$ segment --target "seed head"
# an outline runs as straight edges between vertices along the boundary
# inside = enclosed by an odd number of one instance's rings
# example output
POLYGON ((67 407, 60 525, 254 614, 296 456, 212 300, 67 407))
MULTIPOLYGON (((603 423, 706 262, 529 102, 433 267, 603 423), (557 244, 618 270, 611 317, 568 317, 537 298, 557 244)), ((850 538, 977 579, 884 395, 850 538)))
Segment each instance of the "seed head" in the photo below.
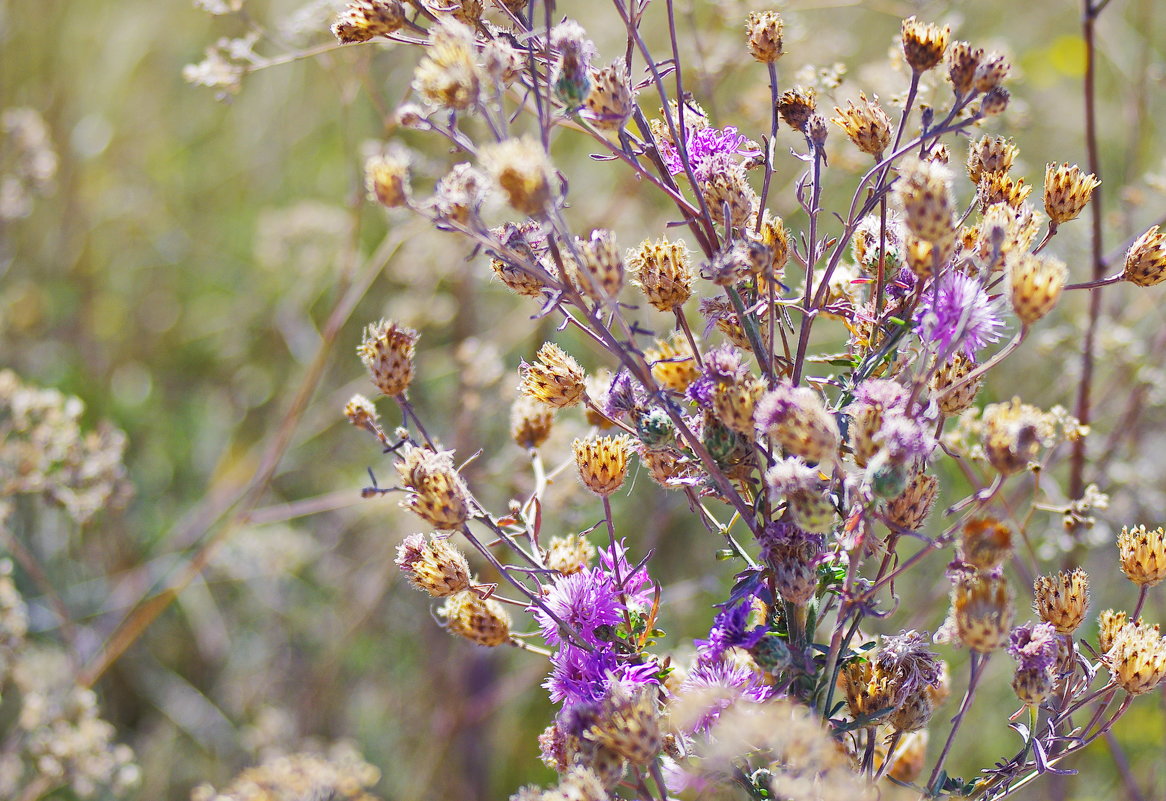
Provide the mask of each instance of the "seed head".
POLYGON ((751 375, 744 375, 728 381, 718 383, 713 394, 714 411, 722 423, 732 431, 748 436, 753 434, 755 408, 764 391, 764 383, 759 379, 751 375))
POLYGON ((651 763, 662 749, 662 739, 656 697, 657 691, 654 685, 644 685, 631 692, 618 682, 613 682, 607 696, 603 702, 595 723, 582 734, 584 738, 616 753, 632 764, 642 766, 651 763))
POLYGON ((768 270, 761 272, 761 278, 781 275, 790 256, 789 233, 785 227, 782 219, 778 217, 771 217, 767 209, 763 214, 763 219, 760 229, 755 235, 750 230, 749 235, 768 248, 768 253, 771 260, 768 270))
POLYGON ((947 391, 959 383, 978 366, 975 361, 958 352, 937 370, 931 380, 931 388, 941 412, 948 416, 956 416, 971 407, 984 381, 983 376, 961 386, 953 392, 947 391))
POLYGON ((983 57, 975 71, 975 89, 979 92, 991 93, 998 90, 1007 92, 1000 85, 1009 74, 1011 67, 1003 55, 997 52, 990 52, 983 57))
POLYGON ((1133 243, 1126 255, 1123 278, 1137 285, 1145 287, 1156 285, 1166 279, 1166 234, 1159 233, 1159 226, 1155 225, 1148 230, 1133 243))
POLYGON ((371 156, 365 163, 365 184, 370 197, 388 208, 403 206, 408 203, 410 195, 409 170, 409 158, 403 149, 391 149, 383 153, 371 156))
POLYGON ((626 478, 630 443, 624 435, 585 440, 576 439, 573 444, 574 455, 580 478, 587 489, 599 496, 608 497, 619 489, 626 478))
POLYGON ((896 497, 887 502, 886 514, 889 521, 900 528, 916 532, 922 529, 931 511, 936 499, 938 490, 938 480, 933 476, 920 472, 915 472, 909 480, 906 489, 896 497))
POLYGON ((506 222, 500 229, 491 230, 514 256, 496 257, 491 259, 491 267, 494 272, 505 285, 517 294, 529 297, 541 298, 545 284, 534 270, 539 261, 526 238, 534 229, 534 224, 518 225, 506 222))
POLYGON ((1166 576, 1166 531, 1161 527, 1149 531, 1143 524, 1132 528, 1124 527, 1118 537, 1118 544, 1121 567, 1124 574, 1134 583, 1144 587, 1151 587, 1160 583, 1166 576))
POLYGON ((911 158, 900 166, 900 175, 894 186, 894 195, 904 211, 907 229, 915 236, 932 244, 947 244, 955 238, 955 228, 953 219, 954 203, 951 192, 951 175, 949 170, 942 165, 911 158))
POLYGON ((913 16, 903 21, 901 30, 903 51, 906 60, 916 74, 924 72, 938 65, 943 58, 950 36, 950 26, 941 28, 932 24, 920 22, 913 16))
POLYGON ((477 65, 474 47, 475 36, 472 29, 449 17, 433 28, 431 44, 415 71, 413 86, 423 100, 431 105, 456 111, 463 111, 472 107, 478 102, 484 77, 477 65))
POLYGON ((399 326, 393 322, 382 320, 366 327, 362 344, 358 347, 357 352, 369 373, 373 383, 383 394, 396 398, 404 393, 413 379, 415 346, 419 335, 412 329, 399 326))
POLYGON ((973 48, 968 42, 958 41, 953 43, 948 53, 948 75, 958 98, 970 93, 974 87, 975 72, 983 56, 983 49, 973 48))
POLYGON ((550 542, 546 561, 549 568, 555 570, 564 575, 569 575, 580 572, 588 568, 596 553, 596 548, 584 535, 572 533, 564 537, 553 537, 550 542))
POLYGON ((1001 566, 1011 555, 1013 550, 1011 528, 995 519, 986 517, 971 520, 963 528, 960 543, 960 557, 962 561, 974 567, 982 573, 988 573, 1001 566))
POLYGON ((830 462, 835 458, 841 440, 837 422, 827 410, 819 393, 807 387, 793 387, 788 381, 782 381, 772 390, 763 395, 757 404, 754 417, 757 432, 770 436, 781 445, 787 454, 798 456, 812 462, 830 462))
POLYGON ((1054 257, 1043 255, 1022 254, 1012 259, 1008 267, 1010 287, 1010 298, 1014 312, 1027 325, 1031 325, 1048 314, 1056 306, 1067 280, 1068 272, 1066 265, 1054 257))
POLYGON ((983 418, 985 424, 984 449, 990 464, 1004 475, 1010 475, 1024 469, 1034 460, 1042 447, 1051 441, 1054 430, 1050 417, 1036 407, 1021 403, 1020 398, 1013 398, 1011 402, 994 404, 985 407, 983 418))
POLYGON ((984 136, 971 145, 967 162, 967 169, 969 177, 973 183, 979 185, 984 175, 992 174, 999 175, 1007 174, 1015 161, 1018 151, 1012 140, 1004 137, 984 136))
POLYGON ((669 242, 666 238, 655 241, 644 240, 636 252, 629 254, 628 265, 635 275, 637 284, 641 289, 649 303, 658 310, 669 312, 682 305, 692 296, 693 273, 687 248, 682 241, 669 242))
POLYGON ((952 597, 953 616, 959 641, 965 646, 980 653, 989 653, 1007 644, 1015 611, 1013 604, 1013 594, 1004 576, 976 574, 959 578, 953 588, 952 597))
POLYGON ((654 378, 663 386, 680 393, 685 392, 691 383, 700 377, 701 373, 686 337, 678 332, 674 332, 669 340, 656 340, 655 347, 645 350, 645 359, 651 367, 654 378))
POLYGON ((593 72, 591 76, 591 89, 587 96, 585 103, 587 111, 586 115, 601 130, 618 131, 624 126, 635 110, 632 90, 624 62, 620 60, 607 67, 593 72))
POLYGON ((477 644, 490 647, 494 647, 509 642, 511 623, 508 613, 500 602, 490 599, 483 599, 473 590, 464 590, 449 597, 437 613, 445 619, 448 630, 477 644))
POLYGON ((427 448, 411 448, 405 452, 403 461, 396 463, 396 469, 409 493, 400 506, 410 510, 439 530, 459 529, 466 521, 468 514, 467 492, 453 464, 450 452, 435 452, 427 448))
POLYGON ((1079 627, 1085 616, 1089 601, 1088 576, 1084 570, 1079 568, 1071 571, 1063 571, 1053 575, 1037 577, 1034 583, 1034 609, 1042 620, 1053 625, 1060 634, 1071 634, 1079 627))
POLYGON ((374 428, 379 418, 375 405, 367 398, 360 394, 354 394, 345 406, 344 413, 348 422, 356 427, 370 430, 374 428))
POLYGON ((1152 626, 1138 622, 1124 624, 1116 633, 1111 649, 1105 653, 1104 659, 1115 681, 1131 695, 1140 695, 1155 689, 1166 676, 1166 640, 1160 634, 1158 626, 1152 626))
POLYGON ((709 178, 699 185, 713 220, 726 228, 739 229, 745 226, 756 211, 759 200, 757 195, 748 181, 746 168, 727 157, 721 157, 712 160, 720 163, 711 172, 709 178))
POLYGON ((773 63, 783 55, 783 22, 779 12, 772 10, 749 12, 746 25, 748 49, 756 61, 763 63, 773 63))
MULTIPOLYGON (((1003 113, 1007 108, 1010 98, 1010 94, 1008 90, 1001 86, 997 86, 986 93, 981 101, 980 111, 985 117, 997 116, 1003 113)), ((977 73, 985 67, 983 63, 977 69, 977 73)))
POLYGON ((895 694, 891 682, 891 677, 878 670, 871 661, 862 660, 853 662, 846 666, 841 673, 841 679, 845 693, 849 712, 854 718, 867 717, 880 713, 887 714, 896 704, 895 694))
POLYGON ((582 400, 585 392, 585 373, 578 363, 554 343, 546 342, 540 347, 535 362, 522 364, 520 368, 521 381, 519 391, 553 408, 564 408, 576 405, 582 400))
POLYGON ((530 395, 520 394, 512 404, 510 412, 510 427, 511 437, 518 446, 525 449, 539 448, 549 438, 554 422, 554 408, 540 402, 530 395))
POLYGON ((697 479, 695 465, 676 448, 657 448, 640 448, 639 455, 642 463, 648 470, 653 481, 665 489, 672 490, 680 490, 697 479))
POLYGON ((615 299, 623 285, 625 272, 622 255, 616 243, 614 232, 604 229, 595 229, 589 240, 581 243, 579 247, 582 263, 583 286, 589 295, 598 300, 615 299))
POLYGON ((1088 203, 1095 188, 1100 184, 1095 175, 1084 172, 1076 165, 1048 163, 1046 167, 1044 186, 1044 204, 1046 212, 1053 223, 1061 224, 1076 218, 1088 203))
POLYGON ((816 110, 816 91, 812 88, 798 86, 784 92, 779 98, 777 105, 778 111, 782 119, 789 127, 805 133, 810 119, 816 110))
POLYGON ((336 19, 331 28, 333 34, 341 44, 361 43, 369 41, 378 36, 388 36, 401 28, 405 23, 405 10, 400 0, 352 0, 336 19))
POLYGON ((795 523, 809 533, 826 533, 832 528, 835 516, 835 509, 825 490, 825 483, 816 469, 809 466, 796 457, 788 457, 772 466, 765 474, 765 482, 774 501, 784 500, 795 523))
POLYGON ((1127 612, 1108 609, 1099 614, 1099 632, 1098 637, 1099 653, 1104 654, 1112 648, 1118 632, 1128 621, 1127 612))
POLYGON ((1016 179, 1005 173, 985 173, 981 178, 977 188, 977 198, 982 213, 986 213, 992 204, 1003 203, 1014 209, 1018 209, 1032 192, 1032 187, 1025 184, 1024 178, 1016 179))
POLYGON ((445 538, 432 536, 427 543, 422 534, 414 534, 406 538, 398 548, 396 564, 406 575, 412 586, 434 597, 446 597, 470 588, 470 574, 468 562, 463 554, 445 538))
POLYGON ((429 207, 438 223, 447 225, 451 223, 464 227, 469 227, 470 220, 478 215, 479 209, 485 194, 485 178, 469 163, 462 163, 456 165, 437 182, 429 207))
POLYGON ((852 101, 848 101, 847 110, 835 106, 836 117, 830 120, 840 127, 860 150, 880 160, 891 139, 892 128, 890 118, 878 104, 877 94, 873 100, 868 100, 864 94, 860 93, 858 106, 852 101))
POLYGON ((542 146, 533 138, 525 136, 517 139, 510 139, 483 147, 480 152, 483 166, 502 190, 511 206, 520 213, 535 217, 542 216, 553 199, 552 181, 553 169, 542 146))

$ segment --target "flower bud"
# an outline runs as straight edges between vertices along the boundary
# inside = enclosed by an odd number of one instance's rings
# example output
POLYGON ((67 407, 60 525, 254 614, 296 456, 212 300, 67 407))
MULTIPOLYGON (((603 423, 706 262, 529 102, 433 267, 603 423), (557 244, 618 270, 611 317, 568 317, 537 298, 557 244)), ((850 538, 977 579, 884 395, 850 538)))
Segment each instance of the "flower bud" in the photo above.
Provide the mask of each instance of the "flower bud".
POLYGON ((942 29, 935 25, 921 22, 913 16, 903 21, 901 31, 903 52, 907 62, 916 74, 924 72, 938 65, 943 58, 950 36, 950 27, 946 26, 942 29))
POLYGON ((1046 167, 1044 186, 1044 207, 1053 224, 1062 224, 1076 218, 1084 208, 1091 198, 1094 190, 1100 183, 1094 174, 1085 173, 1076 165, 1049 163, 1046 167))
POLYGON ((1155 689, 1166 677, 1166 640, 1160 635, 1158 627, 1135 622, 1125 624, 1116 633, 1112 647, 1105 655, 1104 660, 1117 684, 1132 695, 1140 695, 1155 689))
POLYGON ((890 143, 892 134, 892 125, 889 117, 878 104, 876 95, 873 101, 869 101, 864 94, 860 93, 858 105, 849 100, 846 111, 836 106, 834 111, 838 116, 830 120, 840 127, 860 150, 879 159, 890 143))
POLYGON ((1056 305, 1059 300, 1068 276, 1067 266, 1055 257, 1024 254, 1013 259, 1009 265, 1010 300, 1014 311, 1025 325, 1031 325, 1048 314, 1056 305))
POLYGON ((396 563, 405 573, 411 585, 435 597, 446 597, 470 588, 470 574, 468 562, 463 554, 445 538, 433 537, 427 542, 422 534, 415 534, 406 538, 398 548, 396 563))
POLYGON ((1118 544, 1121 568, 1124 574, 1133 582, 1143 587, 1151 587, 1160 583, 1166 576, 1166 531, 1161 527, 1149 531, 1143 524, 1132 528, 1124 527, 1118 537, 1118 544))
POLYGON ((404 485, 410 491, 400 506, 410 510, 439 530, 448 530, 460 528, 468 518, 468 507, 467 494, 461 479, 457 473, 449 452, 435 452, 427 448, 410 448, 396 467, 404 485))
POLYGON ((587 489, 599 496, 608 497, 619 489, 626 477, 628 465, 629 445, 627 438, 621 435, 587 440, 576 439, 572 445, 580 478, 587 489))
POLYGON ((1166 279, 1166 234, 1159 233, 1159 225, 1154 225, 1136 240, 1127 252, 1124 266, 1123 279, 1144 287, 1156 285, 1166 279))
POLYGON ((352 0, 330 28, 333 34, 341 44, 360 43, 369 41, 378 36, 388 36, 404 26, 406 19, 404 6, 400 0, 352 0))
POLYGON ((357 350, 375 386, 385 395, 395 397, 403 395, 413 379, 415 347, 419 335, 412 329, 400 326, 392 322, 382 320, 366 327, 363 341, 357 350))
POLYGON ((1034 609, 1042 620, 1053 625, 1060 634, 1070 635, 1079 627, 1085 616, 1089 601, 1088 576, 1084 570, 1078 568, 1072 571, 1063 571, 1053 575, 1037 577, 1034 583, 1034 609))
POLYGON ((528 395, 520 394, 512 404, 510 414, 510 427, 511 437, 518 446, 525 449, 539 448, 550 435, 554 421, 554 409, 528 395))
POLYGON ((655 241, 644 240, 638 250, 628 258, 628 265, 635 274, 637 283, 652 306, 661 311, 670 311, 683 305, 692 295, 693 274, 687 248, 682 241, 670 242, 666 238, 655 241))
POLYGON ((585 391, 585 373, 576 361, 555 344, 548 342, 542 345, 537 354, 537 362, 523 363, 520 368, 521 380, 519 388, 522 393, 530 396, 542 403, 555 408, 571 407, 582 401, 585 391))
POLYGON ((973 576, 960 578, 953 589, 952 596, 953 616, 959 641, 971 650, 986 654, 1002 647, 1007 643, 1015 612, 1012 592, 1003 576, 977 574, 973 576))
POLYGON ((449 597, 438 611, 439 615, 445 619, 448 630, 477 644, 490 647, 501 645, 509 641, 511 624, 508 613, 500 602, 490 599, 483 599, 473 590, 464 590, 449 597))
POLYGON ((773 63, 783 55, 783 22, 779 12, 771 10, 749 12, 746 25, 748 49, 755 60, 762 63, 773 63))

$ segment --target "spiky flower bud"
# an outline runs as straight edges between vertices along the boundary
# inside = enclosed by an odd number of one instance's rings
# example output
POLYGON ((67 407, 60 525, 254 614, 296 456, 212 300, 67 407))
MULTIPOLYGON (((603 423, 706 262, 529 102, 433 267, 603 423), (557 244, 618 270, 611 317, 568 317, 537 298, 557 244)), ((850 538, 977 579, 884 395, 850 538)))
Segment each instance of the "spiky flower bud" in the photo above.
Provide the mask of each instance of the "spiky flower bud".
POLYGON ((404 149, 396 148, 369 157, 365 163, 365 184, 370 197, 386 207, 391 208, 403 206, 408 203, 410 195, 409 172, 409 159, 404 149))
POLYGON ((887 519, 897 527, 911 531, 921 531, 935 502, 938 491, 938 479, 926 473, 918 472, 911 475, 905 490, 887 503, 886 512, 887 519))
POLYGON ((1044 186, 1044 207, 1052 223, 1062 224, 1076 218, 1088 203, 1095 188, 1100 184, 1095 175, 1084 172, 1076 165, 1048 163, 1046 167, 1044 186))
POLYGON ((367 42, 378 36, 387 36, 402 28, 406 20, 404 7, 400 0, 352 0, 338 17, 331 27, 331 31, 341 44, 346 44, 367 42))
POLYGON ((783 55, 783 22, 779 12, 772 10, 749 12, 746 25, 748 49, 756 61, 763 63, 773 63, 783 55))
POLYGON ((994 174, 999 175, 1007 174, 1013 165, 1018 151, 1012 140, 1004 137, 983 136, 970 147, 967 163, 967 171, 972 183, 979 185, 984 175, 994 174))
POLYGON ((1127 252, 1124 266, 1123 279, 1144 287, 1156 285, 1166 279, 1166 234, 1159 233, 1159 225, 1154 225, 1136 240, 1127 252))
MULTIPOLYGON (((845 693, 848 709, 853 718, 872 718, 880 713, 888 714, 896 704, 894 689, 891 684, 891 678, 875 668, 871 661, 862 660, 849 663, 841 672, 840 677, 845 693)), ((873 726, 875 721, 872 719, 868 725, 873 726)))
POLYGON ((818 471, 795 457, 789 457, 773 465, 765 474, 765 481, 773 500, 785 500, 794 523, 810 533, 825 533, 831 530, 836 514, 835 507, 826 493, 826 482, 818 471))
POLYGON ((694 478, 695 472, 693 463, 679 451, 674 448, 642 448, 639 452, 641 462, 648 470, 649 474, 653 481, 665 489, 672 490, 682 490, 690 480, 694 478))
POLYGON ((624 435, 585 440, 576 439, 573 444, 574 455, 580 478, 587 489, 599 496, 608 497, 619 489, 626 478, 630 448, 628 440, 624 435))
POLYGON ((1154 690, 1166 677, 1166 640, 1160 634, 1158 626, 1152 626, 1138 622, 1124 624, 1116 634, 1111 648, 1103 658, 1114 679, 1121 687, 1132 695, 1139 695, 1154 690))
POLYGON ((512 404, 510 412, 510 429, 511 437, 518 446, 525 449, 538 448, 546 441, 552 431, 554 420, 554 409, 528 395, 520 394, 512 404))
POLYGON ((1013 398, 1011 402, 992 404, 985 408, 983 418, 985 424, 984 449, 990 464, 1004 475, 1010 475, 1026 468, 1036 457, 1041 447, 1050 441, 1053 433, 1053 426, 1047 415, 1035 407, 1021 403, 1020 398, 1013 398))
POLYGON ((1053 256, 1022 254, 1012 259, 1008 267, 1011 305, 1018 317, 1027 325, 1031 325, 1048 314, 1056 305, 1060 298, 1068 276, 1066 264, 1053 256))
POLYGON ((583 268, 580 272, 583 278, 582 284, 589 295, 598 300, 615 298, 623 286, 624 278, 624 265, 621 252, 617 246, 614 233, 605 229, 597 229, 592 232, 590 239, 581 243, 579 248, 583 268))
POLYGON ((406 575, 410 584, 434 597, 446 597, 470 588, 470 570, 465 556, 444 537, 431 537, 427 543, 423 534, 415 534, 407 537, 398 548, 396 564, 406 575))
POLYGON ((961 385, 962 380, 978 366, 974 360, 967 358, 963 353, 957 353, 943 365, 937 369, 930 382, 931 389, 941 412, 948 416, 956 416, 971 407, 984 381, 982 376, 961 385))
POLYGON ((798 86, 784 92, 779 98, 777 104, 778 111, 783 121, 790 127, 804 133, 811 117, 816 112, 816 91, 812 88, 798 86))
POLYGON ((969 93, 974 87, 975 72, 983 55, 983 49, 973 48, 968 42, 958 41, 953 43, 948 53, 948 75, 956 95, 961 97, 969 93))
MULTIPOLYGON (((1010 98, 1010 94, 1008 90, 1001 86, 997 86, 986 93, 982 99, 980 108, 983 115, 987 117, 997 116, 1003 113, 1007 108, 1010 98)), ((981 64, 977 70, 977 74, 984 68, 985 64, 981 64)))
POLYGON ((1001 173, 987 173, 982 178, 977 188, 977 199, 981 212, 986 214, 993 204, 1005 204, 1012 209, 1018 209, 1030 195, 1032 191, 1032 187, 1025 184, 1024 178, 1017 179, 1007 174, 1001 173))
POLYGON ((579 364, 554 343, 546 342, 540 347, 535 362, 520 365, 521 381, 519 391, 530 396, 542 403, 555 408, 564 408, 576 405, 583 399, 585 391, 585 373, 579 364))
POLYGON ((513 223, 507 223, 499 229, 492 229, 502 243, 513 254, 492 258, 490 267, 500 280, 510 289, 520 295, 536 298, 542 298, 545 285, 543 281, 535 271, 538 259, 526 238, 529 228, 533 228, 533 224, 521 226, 513 223))
POLYGON ((418 337, 417 332, 412 329, 400 326, 393 322, 382 320, 366 327, 362 344, 356 350, 369 373, 373 384, 384 394, 391 397, 403 395, 413 379, 415 347, 418 337))
POLYGON ((903 21, 901 29, 903 53, 908 64, 916 74, 924 72, 938 65, 943 58, 950 36, 950 27, 945 25, 942 29, 935 25, 921 22, 913 16, 903 21))
POLYGON ((1112 648, 1118 632, 1128 621, 1127 612, 1108 609, 1100 613, 1099 617, 1098 652, 1104 654, 1112 648))
POLYGON ((431 44, 415 70, 413 87, 424 101, 431 105, 456 111, 463 111, 472 107, 478 102, 485 78, 477 64, 475 49, 475 35, 473 29, 449 17, 433 28, 431 44))
POLYGON ((548 567, 564 575, 569 575, 580 572, 588 567, 596 554, 596 548, 584 535, 572 533, 564 537, 553 537, 549 545, 546 561, 548 567))
POLYGON ((759 199, 749 182, 746 170, 742 165, 726 160, 719 169, 714 170, 706 181, 701 182, 700 187, 704 199, 713 221, 728 229, 739 229, 745 226, 756 211, 759 199))
POLYGON ((889 117, 878 104, 877 94, 873 100, 868 100, 864 94, 860 93, 858 106, 852 101, 848 101, 847 110, 835 107, 836 116, 830 120, 840 127, 860 150, 879 159, 891 141, 892 125, 889 117))
POLYGON ((744 375, 717 385, 713 395, 713 404, 715 412, 722 423, 733 431, 746 436, 752 436, 754 428, 754 414, 757 403, 764 392, 764 383, 759 379, 751 375, 744 375))
POLYGON ((439 530, 459 529, 466 521, 468 514, 467 493, 460 477, 457 473, 450 452, 435 452, 427 448, 411 448, 405 452, 403 461, 396 463, 396 469, 409 493, 400 506, 410 510, 439 530))
POLYGON ((651 367, 653 377, 663 386, 676 392, 683 393, 701 374, 687 339, 683 334, 675 331, 668 340, 656 340, 655 347, 645 350, 645 360, 651 367))
POLYGON ((783 522, 772 522, 767 525, 759 538, 762 558, 772 571, 776 588, 784 600, 796 606, 803 606, 812 599, 818 584, 818 568, 823 552, 822 536, 808 532, 791 523, 783 522))
POLYGON ((619 60, 610 65, 591 74, 591 88, 586 98, 587 117, 601 130, 617 131, 623 128, 635 110, 632 90, 624 62, 619 60))
POLYGON ((527 136, 484 146, 481 150, 481 161, 483 166, 502 190, 511 206, 520 213, 535 217, 542 216, 553 199, 553 168, 539 141, 527 136))
POLYGON ((685 303, 692 295, 693 272, 687 248, 681 240, 670 242, 663 238, 656 241, 644 240, 636 251, 628 257, 628 265, 636 277, 636 282, 651 305, 661 311, 671 311, 685 303))
POLYGON ((1124 527, 1118 537, 1118 544, 1121 567, 1124 574, 1134 583, 1144 587, 1151 587, 1160 583, 1166 576, 1166 531, 1161 527, 1149 531, 1143 524, 1132 528, 1124 527))
POLYGON ((962 529, 959 551, 960 559, 983 573, 988 573, 1001 566, 1013 553, 1012 532, 1009 526, 993 518, 986 517, 971 519, 962 529))
POLYGON ((490 599, 483 599, 474 590, 464 590, 449 597, 438 611, 439 615, 446 620, 446 626, 448 630, 477 644, 489 647, 496 647, 509 641, 511 625, 510 616, 500 602, 490 599))
POLYGON ((952 611, 958 638, 963 645, 980 653, 988 653, 1002 647, 1007 643, 1015 611, 1013 604, 1013 593, 1003 576, 977 574, 969 577, 962 577, 957 580, 952 593, 952 611))
POLYGON ((1037 706, 1054 690, 1056 683, 1056 675, 1053 671, 1031 668, 1018 668, 1014 674, 1011 685, 1019 700, 1028 705, 1037 706))
POLYGON ((905 214, 905 220, 908 230, 917 237, 933 244, 949 243, 955 238, 954 203, 951 192, 951 175, 949 170, 942 165, 913 158, 902 163, 899 178, 895 183, 893 193, 905 214))
POLYGON ((1042 620, 1053 625, 1060 634, 1071 634, 1079 627, 1085 616, 1089 601, 1088 576, 1084 570, 1079 568, 1071 571, 1063 571, 1053 575, 1037 577, 1034 582, 1034 609, 1042 620))
POLYGON ((783 447, 787 454, 799 456, 811 462, 829 462, 836 458, 840 437, 837 421, 827 410, 819 393, 807 387, 794 387, 784 380, 759 400, 754 417, 757 431, 771 437, 783 447))
POLYGON ((997 52, 990 52, 983 57, 975 71, 975 89, 980 92, 991 93, 998 90, 1004 91, 1000 85, 1009 74, 1011 67, 1003 55, 997 52))
POLYGON ((345 416, 349 423, 358 428, 370 429, 375 426, 379 418, 375 405, 367 398, 360 394, 355 394, 347 403, 344 410, 345 416))
POLYGON ((582 733, 584 738, 616 753, 634 765, 643 766, 652 762, 661 750, 662 740, 656 696, 657 691, 654 685, 644 685, 631 692, 618 682, 612 682, 609 691, 602 704, 595 723, 582 733))

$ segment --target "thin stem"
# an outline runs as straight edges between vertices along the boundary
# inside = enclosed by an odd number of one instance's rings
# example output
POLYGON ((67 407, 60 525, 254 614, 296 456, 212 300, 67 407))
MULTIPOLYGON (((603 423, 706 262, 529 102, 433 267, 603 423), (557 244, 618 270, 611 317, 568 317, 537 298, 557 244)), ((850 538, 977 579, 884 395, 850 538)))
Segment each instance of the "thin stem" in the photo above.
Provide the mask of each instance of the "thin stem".
POLYGON ((979 680, 990 657, 990 652, 983 655, 973 650, 970 660, 970 673, 968 687, 958 712, 952 720, 952 728, 928 781, 928 790, 934 794, 938 789, 935 785, 945 762, 958 731, 972 702, 979 680))
POLYGON ((777 66, 775 62, 767 62, 770 93, 771 123, 769 137, 766 143, 765 168, 761 195, 759 200, 757 220, 755 230, 759 232, 762 224, 773 172, 773 157, 775 146, 775 141, 779 123, 778 103, 779 99, 777 66))
POLYGON ((1149 585, 1144 584, 1139 587, 1139 596, 1132 614, 1129 619, 1132 621, 1137 621, 1141 613, 1148 595, 1149 585))
MULTIPOLYGON (((807 247, 806 264, 805 290, 802 310, 803 314, 796 354, 791 376, 791 383, 796 386, 800 383, 809 341, 810 329, 817 310, 812 306, 814 269, 817 258, 817 229, 821 190, 821 169, 824 152, 815 145, 812 149, 811 194, 809 213, 809 231, 807 247)), ((828 281, 828 276, 823 276, 823 282, 828 281)))

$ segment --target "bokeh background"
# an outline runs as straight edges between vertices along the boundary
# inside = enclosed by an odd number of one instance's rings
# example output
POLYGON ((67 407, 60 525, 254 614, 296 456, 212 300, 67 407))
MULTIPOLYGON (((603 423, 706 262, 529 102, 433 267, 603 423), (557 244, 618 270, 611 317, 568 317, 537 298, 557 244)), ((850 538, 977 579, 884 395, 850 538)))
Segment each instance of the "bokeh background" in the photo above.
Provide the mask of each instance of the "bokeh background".
MULTIPOLYGON (((421 329, 418 382, 410 394, 431 430, 463 457, 482 449, 467 477, 496 512, 532 484, 528 459, 507 437, 506 414, 519 361, 555 335, 591 369, 607 365, 588 345, 528 319, 535 309, 492 280, 485 258, 404 213, 389 214, 364 202, 360 164, 367 143, 396 137, 421 153, 420 194, 456 160, 436 142, 390 128, 385 115, 406 98, 417 51, 387 43, 336 51, 326 29, 339 3, 328 0, 246 0, 238 13, 214 15, 231 3, 137 0, 9 0, 0 5, 0 110, 31 109, 43 120, 43 135, 18 137, 8 121, 3 145, 4 219, 0 221, 0 366, 84 400, 86 427, 107 419, 127 433, 132 498, 82 525, 38 504, 21 505, 19 532, 70 610, 77 663, 90 662, 128 611, 179 578, 196 554, 212 557, 200 573, 95 685, 104 715, 136 753, 143 779, 131 799, 183 799, 202 781, 219 785, 267 753, 348 739, 384 774, 375 791, 384 798, 502 799, 524 782, 550 782, 534 740, 554 712, 539 688, 546 663, 529 653, 481 650, 451 638, 433 621, 429 599, 407 588, 391 563, 397 544, 418 526, 388 499, 360 500, 368 469, 389 481, 390 465, 339 413, 352 392, 370 392, 354 352, 363 325, 385 315, 421 329), (218 40, 259 29, 254 58, 287 60, 247 74, 235 95, 188 84, 182 72, 218 40)), ((781 83, 815 83, 825 109, 863 89, 892 102, 907 84, 894 65, 894 39, 905 16, 952 24, 956 37, 1010 56, 1013 105, 989 130, 1015 136, 1028 182, 1040 188, 1045 161, 1083 162, 1080 7, 1068 1, 878 2, 779 3, 787 24, 781 83)), ((1107 289, 1091 453, 1104 457, 1091 475, 1111 497, 1081 557, 1092 576, 1095 609, 1131 606, 1135 592, 1117 570, 1113 534, 1123 524, 1166 522, 1162 353, 1166 338, 1158 290, 1107 289)), ((1105 250, 1115 252, 1166 210, 1166 9, 1153 0, 1113 0, 1098 25, 1105 250)), ((708 623, 732 573, 683 503, 638 476, 616 500, 617 521, 638 555, 655 548, 651 571, 666 587, 661 651, 680 654, 708 623)), ((688 85, 713 118, 757 138, 769 123, 764 70, 748 58, 740 31, 750 2, 679 0, 688 85)), ((1166 797, 1166 717, 1160 690, 1138 702, 1116 730, 1119 760, 1104 742, 1072 764, 1082 775, 1038 784, 1021 798, 1089 799, 1166 797)), ((613 227, 625 247, 663 233, 668 210, 617 166, 589 161, 586 140, 563 135, 554 154, 571 181, 573 225, 613 227)), ((1017 395, 1042 407, 1072 403, 1085 297, 1073 296, 987 386, 982 403, 1017 395)), ((951 763, 951 773, 970 772, 1014 752, 1020 740, 1004 724, 1014 707, 1005 658, 997 659, 951 763)), ((893 627, 937 627, 944 614, 946 586, 941 556, 912 576, 893 627)), ((601 515, 566 471, 551 489, 545 528, 551 533, 583 530, 601 515)), ((606 61, 623 50, 606 5, 565 1, 558 8, 587 26, 606 61)), ((1045 570, 1058 567, 1068 553, 1058 514, 1038 513, 1027 531, 1045 570)), ((44 592, 17 569, 36 639, 61 641, 61 623, 44 592)), ((860 161, 835 131, 826 205, 847 202, 860 161)), ((1068 224, 1051 246, 1079 281, 1087 279, 1087 223, 1068 224)), ((799 227, 792 187, 800 166, 781 157, 769 207, 799 227)), ((558 465, 586 423, 566 414, 545 452, 558 465)), ((646 29, 658 46, 662 8, 651 8, 646 29)), ((1156 590, 1146 616, 1160 622, 1166 605, 1156 590)), ((8 694, 0 708, 0 736, 13 715, 8 694)), ((959 677, 967 656, 944 649, 959 677)), ((967 488, 952 474, 949 502, 967 488)), ((777 153, 798 144, 786 131, 777 153)), ((967 150, 951 143, 955 167, 967 150)))

